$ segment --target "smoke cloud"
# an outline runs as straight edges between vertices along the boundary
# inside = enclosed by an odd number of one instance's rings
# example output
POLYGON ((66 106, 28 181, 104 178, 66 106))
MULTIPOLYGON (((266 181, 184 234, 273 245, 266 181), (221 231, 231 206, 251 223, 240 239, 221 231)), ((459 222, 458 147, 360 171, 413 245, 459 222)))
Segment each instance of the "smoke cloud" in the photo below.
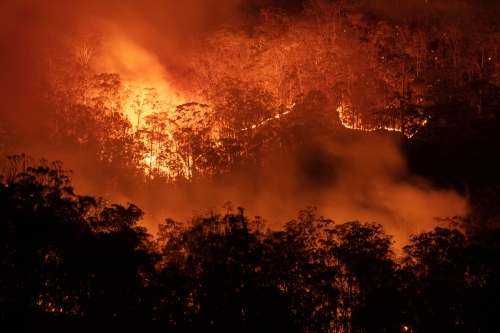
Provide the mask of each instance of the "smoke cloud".
POLYGON ((192 36, 201 31, 207 31, 225 20, 231 19, 239 2, 235 0, 218 1, 214 0, 190 0, 181 2, 156 0, 142 1, 130 0, 122 1, 114 0, 105 2, 94 0, 69 2, 60 0, 45 2, 34 0, 25 1, 4 1, 0 6, 2 17, 0 24, 0 47, 2 51, 0 58, 0 110, 4 122, 11 122, 23 129, 24 134, 30 135, 42 115, 35 105, 36 101, 26 101, 27 92, 38 89, 40 71, 46 66, 47 54, 53 41, 64 39, 67 35, 80 33, 84 31, 97 31, 107 37, 115 45, 109 45, 114 50, 108 60, 109 69, 121 70, 125 75, 146 76, 150 79, 165 75, 164 70, 165 65, 173 65, 181 59, 192 36), (131 62, 130 55, 138 56, 131 62))
POLYGON ((166 193, 152 196, 146 205, 153 203, 158 207, 152 207, 151 211, 166 210, 173 218, 184 221, 195 212, 204 212, 209 207, 219 208, 229 199, 236 205, 246 208, 246 213, 251 217, 258 215, 267 220, 267 225, 273 229, 280 229, 285 223, 297 217, 298 210, 310 206, 317 207, 317 213, 340 223, 357 220, 361 222, 376 222, 384 225, 386 232, 394 236, 399 247, 405 245, 409 235, 432 229, 438 225, 435 219, 457 216, 465 216, 468 210, 467 199, 453 191, 434 189, 428 181, 410 173, 399 147, 400 137, 391 133, 370 133, 355 136, 343 142, 330 142, 305 149, 297 155, 268 156, 267 166, 260 172, 244 171, 223 181, 200 183, 192 190, 166 193))

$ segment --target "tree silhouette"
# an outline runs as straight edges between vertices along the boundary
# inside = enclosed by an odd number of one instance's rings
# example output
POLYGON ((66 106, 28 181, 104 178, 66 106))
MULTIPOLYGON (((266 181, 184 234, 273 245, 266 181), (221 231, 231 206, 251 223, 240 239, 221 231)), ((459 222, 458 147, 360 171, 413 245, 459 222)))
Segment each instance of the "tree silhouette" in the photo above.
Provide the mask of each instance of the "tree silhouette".
POLYGON ((0 301, 1 319, 6 326, 16 330, 25 329, 54 321, 55 325, 74 325, 83 320, 90 327, 99 323, 113 325, 139 324, 146 319, 152 308, 145 291, 153 275, 154 256, 150 254, 146 229, 136 226, 143 213, 134 204, 127 207, 116 205, 105 207, 92 197, 75 195, 71 186, 70 174, 62 170, 60 162, 49 165, 46 160, 26 166, 27 157, 21 156, 9 157, 11 164, 19 166, 18 173, 3 178, 0 188, 1 206, 1 260, 2 264, 0 301))

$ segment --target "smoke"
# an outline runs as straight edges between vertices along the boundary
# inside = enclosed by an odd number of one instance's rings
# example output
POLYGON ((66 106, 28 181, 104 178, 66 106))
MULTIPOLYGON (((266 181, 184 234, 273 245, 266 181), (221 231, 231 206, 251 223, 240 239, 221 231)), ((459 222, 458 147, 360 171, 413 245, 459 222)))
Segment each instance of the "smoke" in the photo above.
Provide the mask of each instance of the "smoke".
POLYGON ((279 229, 287 222, 296 217, 299 209, 311 206, 316 207, 319 215, 332 219, 337 223, 357 220, 363 222, 375 222, 384 225, 387 233, 394 236, 398 246, 405 246, 409 235, 432 229, 437 225, 435 218, 442 218, 466 215, 468 210, 467 199, 451 190, 435 190, 428 181, 409 172, 399 146, 401 138, 399 134, 378 132, 360 133, 349 133, 335 142, 326 142, 306 147, 297 154, 280 154, 269 156, 266 161, 266 167, 259 171, 242 169, 231 177, 216 181, 208 181, 197 183, 195 187, 188 190, 160 194, 150 201, 144 201, 157 205, 150 210, 164 210, 163 214, 170 213, 169 217, 184 221, 194 212, 205 211, 209 207, 220 208, 225 202, 230 200, 236 205, 246 208, 246 213, 252 218, 257 215, 267 220, 267 226, 273 229, 279 229))
POLYGON ((109 1, 87 0, 68 1, 56 0, 48 2, 33 0, 23 1, 3 1, 0 5, 2 16, 0 23, 0 100, 0 110, 3 122, 13 122, 28 134, 32 132, 43 116, 34 104, 37 101, 26 101, 26 97, 39 87, 40 74, 47 66, 48 54, 55 41, 60 41, 71 35, 77 35, 84 31, 98 32, 114 43, 114 52, 109 60, 109 69, 123 70, 125 75, 142 73, 142 77, 164 76, 164 66, 174 65, 180 61, 193 35, 211 29, 221 22, 232 18, 240 1, 234 0, 219 1, 215 0, 187 0, 182 2, 154 0, 143 1, 129 0, 113 0, 109 1), (141 61, 130 61, 130 54, 138 55, 141 61))
POLYGON ((492 10, 498 7, 499 3, 495 0, 365 0, 364 2, 373 10, 378 13, 391 18, 410 20, 419 20, 423 13, 434 13, 439 18, 443 18, 443 16, 467 16, 472 15, 478 11, 487 9, 492 10))

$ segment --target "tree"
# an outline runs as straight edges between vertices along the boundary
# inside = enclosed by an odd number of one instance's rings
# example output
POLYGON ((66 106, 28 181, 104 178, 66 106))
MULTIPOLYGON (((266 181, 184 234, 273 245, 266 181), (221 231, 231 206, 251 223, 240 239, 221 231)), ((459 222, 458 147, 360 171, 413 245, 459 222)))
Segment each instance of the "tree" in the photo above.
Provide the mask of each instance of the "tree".
POLYGON ((244 165, 251 166, 260 165, 262 154, 267 148, 267 144, 273 136, 273 132, 269 130, 269 126, 279 113, 279 108, 273 95, 267 90, 243 81, 228 78, 219 86, 210 99, 212 106, 215 131, 220 147, 221 154, 226 160, 221 163, 223 167, 244 165))
POLYGON ((282 296, 262 274, 262 246, 261 242, 263 222, 260 218, 251 221, 245 216, 242 207, 235 210, 229 202, 224 213, 210 212, 204 215, 195 216, 184 229, 170 219, 160 229, 159 238, 166 268, 175 266, 188 282, 189 296, 183 305, 191 319, 192 330, 215 331, 231 329, 251 332, 257 330, 282 331, 287 311, 281 300, 282 296), (267 302, 276 305, 274 309, 267 302), (275 313, 280 317, 272 317, 275 313))
POLYGON ((128 103, 127 105, 133 110, 133 112, 137 117, 136 131, 139 131, 141 128, 141 116, 146 113, 149 113, 157 111, 160 105, 160 98, 159 94, 155 88, 151 87, 144 87, 130 86, 126 88, 125 92, 128 103))
POLYGON ((6 174, 0 187, 1 205, 2 250, 1 251, 2 273, 1 277, 2 283, 1 301, 2 319, 8 319, 8 314, 13 316, 12 324, 23 325, 17 321, 21 313, 26 312, 26 316, 43 317, 43 313, 62 312, 69 314, 79 312, 79 307, 76 295, 79 291, 71 289, 79 285, 70 279, 72 262, 65 255, 74 252, 72 246, 77 243, 85 242, 91 233, 85 217, 96 204, 92 198, 76 196, 69 184, 69 175, 60 169, 60 165, 54 163, 50 168, 45 160, 38 163, 26 163, 30 160, 24 156, 8 157, 7 163, 16 168, 6 174))
POLYGON ((223 167, 218 164, 219 160, 216 147, 217 133, 214 128, 215 124, 211 110, 207 105, 196 103, 187 103, 177 106, 172 118, 169 120, 172 127, 172 136, 175 148, 173 152, 179 164, 179 174, 189 179, 195 179, 201 175, 208 175, 217 173, 217 167, 223 167))
POLYGON ((76 328, 82 322, 90 327, 100 324, 114 326, 125 324, 137 325, 150 321, 152 308, 146 290, 153 276, 154 257, 149 250, 149 236, 145 229, 136 225, 143 213, 134 204, 127 207, 116 205, 106 207, 93 197, 75 195, 71 186, 70 173, 63 171, 59 162, 48 165, 46 159, 36 163, 24 156, 14 156, 7 160, 7 171, 0 184, 0 224, 1 236, 0 260, 2 268, 0 275, 0 317, 3 326, 14 330, 33 328, 50 323, 76 328))
POLYGON ((344 327, 353 331, 371 331, 375 332, 386 331, 396 331, 399 327, 399 316, 397 284, 394 275, 395 269, 394 254, 391 248, 393 243, 392 236, 386 235, 381 225, 373 223, 348 222, 334 227, 326 244, 327 253, 337 265, 339 272, 337 283, 340 293, 338 321, 344 325, 344 327))
POLYGON ((411 236, 410 245, 404 247, 405 259, 404 263, 405 267, 410 273, 407 288, 410 294, 406 296, 410 307, 408 311, 412 322, 408 325, 412 330, 421 331, 433 330, 446 331, 452 328, 457 329, 464 329, 468 326, 464 321, 464 291, 468 288, 467 277, 467 262, 465 254, 466 241, 465 237, 459 230, 437 227, 433 231, 411 236))

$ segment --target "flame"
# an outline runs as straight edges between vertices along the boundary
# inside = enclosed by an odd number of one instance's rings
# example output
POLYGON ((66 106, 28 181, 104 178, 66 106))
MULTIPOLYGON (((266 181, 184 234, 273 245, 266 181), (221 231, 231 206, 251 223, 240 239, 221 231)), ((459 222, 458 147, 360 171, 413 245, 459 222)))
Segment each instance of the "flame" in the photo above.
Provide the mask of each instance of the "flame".
MULTIPOLYGON (((138 138, 147 146, 147 133, 152 130, 146 126, 147 117, 159 113, 166 114, 165 120, 172 119, 175 115, 175 106, 186 103, 186 98, 169 83, 169 74, 158 58, 157 55, 132 41, 116 29, 114 29, 114 38, 110 45, 110 51, 106 65, 108 71, 119 73, 122 78, 123 86, 123 112, 129 120, 138 138)), ((173 177, 177 175, 167 164, 162 162, 159 157, 157 149, 151 149, 149 153, 143 155, 142 166, 146 175, 153 177, 153 170, 158 173, 173 177)), ((188 177, 192 174, 188 167, 189 163, 178 156, 177 157, 183 166, 183 175, 188 177)), ((168 140, 173 141, 171 131, 167 120, 165 124, 165 134, 168 140)))
MULTIPOLYGON (((180 92, 175 90, 170 83, 166 69, 161 63, 156 54, 149 51, 118 32, 116 32, 110 49, 110 53, 107 63, 108 71, 120 73, 124 87, 124 92, 122 108, 124 113, 129 119, 138 138, 147 146, 147 133, 152 131, 146 124, 148 117, 158 113, 166 113, 165 120, 174 119, 176 106, 186 103, 186 99, 180 92)), ((172 134, 172 129, 166 120, 164 131, 167 140, 173 144, 169 152, 180 166, 180 170, 174 170, 164 161, 159 157, 159 147, 153 147, 150 141, 151 150, 143 156, 143 166, 145 174, 152 177, 156 172, 174 178, 180 175, 189 179, 192 175, 191 167, 197 158, 193 156, 182 156, 177 150, 175 141, 172 134)), ((348 105, 340 105, 336 109, 341 122, 344 127, 350 129, 368 131, 383 130, 401 132, 401 124, 392 126, 382 125, 365 125, 359 116, 348 114, 348 105)), ((283 112, 265 119, 258 123, 241 128, 237 131, 247 131, 255 129, 264 125, 271 121, 278 121, 291 112, 296 104, 292 104, 283 112)), ((212 133, 214 141, 221 145, 216 132, 212 133)), ((425 126, 428 120, 424 119, 418 126, 425 126)), ((415 133, 403 133, 409 138, 413 137, 415 133)))
MULTIPOLYGON (((114 41, 111 49, 112 51, 108 60, 108 64, 110 71, 120 73, 129 89, 134 96, 139 96, 144 100, 148 91, 153 88, 158 94, 161 101, 167 101, 172 105, 178 105, 184 103, 185 100, 179 91, 175 91, 172 86, 168 83, 168 73, 155 54, 134 43, 124 36, 118 36, 114 41)), ((136 115, 129 102, 124 109, 130 120, 134 119, 136 115)), ((155 108, 149 107, 144 110, 143 116, 147 116, 153 112, 155 108)))
MULTIPOLYGON (((401 132, 401 123, 398 127, 397 125, 393 127, 384 125, 380 125, 372 127, 364 127, 361 122, 361 118, 359 118, 352 124, 348 124, 350 123, 346 120, 345 111, 345 106, 341 105, 337 107, 337 111, 341 122, 344 127, 350 129, 356 130, 371 131, 381 130, 401 132)), ((405 132, 404 134, 407 138, 411 138, 417 133, 419 129, 426 125, 429 119, 425 118, 417 124, 419 125, 418 129, 414 133, 409 133, 405 132)))
POLYGON ((254 129, 263 125, 272 120, 281 118, 282 117, 287 114, 288 114, 295 104, 295 103, 288 107, 288 111, 286 111, 280 114, 276 114, 275 116, 268 118, 257 124, 254 124, 248 127, 240 129, 240 131, 246 131, 252 129, 254 129))
MULTIPOLYGON (((184 156, 176 149, 177 144, 172 134, 173 129, 167 120, 175 119, 176 106, 181 105, 187 102, 186 97, 172 86, 169 74, 155 53, 150 51, 133 41, 115 28, 114 37, 109 46, 109 54, 106 65, 108 71, 119 73, 122 78, 123 87, 122 106, 123 113, 127 116, 138 139, 142 141, 145 147, 150 147, 148 152, 143 155, 142 166, 145 174, 151 177, 155 174, 161 174, 173 178, 180 176, 192 178, 192 166, 197 156, 184 156), (175 159, 178 166, 175 170, 164 159, 160 158, 160 142, 153 143, 150 137, 148 143, 148 135, 153 131, 147 123, 148 117, 160 113, 165 114, 163 133, 170 145, 168 159, 175 159)), ((343 126, 348 129, 369 131, 382 130, 401 132, 401 124, 392 126, 382 125, 365 125, 360 117, 354 114, 349 114, 347 105, 339 105, 336 110, 343 126)), ((257 123, 241 128, 236 131, 247 131, 255 129, 273 121, 279 121, 293 110, 295 104, 287 106, 285 111, 265 119, 257 123)), ((213 141, 220 146, 218 135, 215 130, 212 134, 213 141)), ((416 132, 414 133, 403 133, 410 139, 416 132)), ((425 119, 419 125, 424 127, 428 119, 425 119)))
MULTIPOLYGON (((356 130, 370 131, 383 130, 401 132, 401 127, 393 127, 382 125, 374 127, 365 127, 363 126, 360 118, 351 124, 346 119, 344 112, 344 108, 342 105, 336 108, 342 124, 345 128, 356 130)), ((153 154, 146 154, 144 157, 145 169, 145 173, 153 177, 152 172, 154 170, 169 176, 176 176, 177 174, 167 166, 161 164, 158 160, 158 156, 153 154)), ((291 112, 295 104, 295 103, 287 107, 287 111, 277 114, 258 123, 240 129, 239 131, 248 131, 262 126, 271 121, 280 119, 291 112)), ((182 170, 181 175, 189 179, 192 175, 192 169, 188 166, 192 165, 194 157, 189 155, 186 162, 182 157, 177 156, 178 160, 182 165, 182 170)), ((216 145, 220 147, 221 143, 217 137, 217 133, 213 133, 213 139, 215 139, 216 145)), ((409 138, 413 137, 418 131, 418 130, 413 133, 405 133, 405 136, 409 138)), ((420 127, 425 126, 429 119, 425 119, 420 123, 420 127)), ((173 151, 173 152, 175 156, 175 151, 173 151)))

